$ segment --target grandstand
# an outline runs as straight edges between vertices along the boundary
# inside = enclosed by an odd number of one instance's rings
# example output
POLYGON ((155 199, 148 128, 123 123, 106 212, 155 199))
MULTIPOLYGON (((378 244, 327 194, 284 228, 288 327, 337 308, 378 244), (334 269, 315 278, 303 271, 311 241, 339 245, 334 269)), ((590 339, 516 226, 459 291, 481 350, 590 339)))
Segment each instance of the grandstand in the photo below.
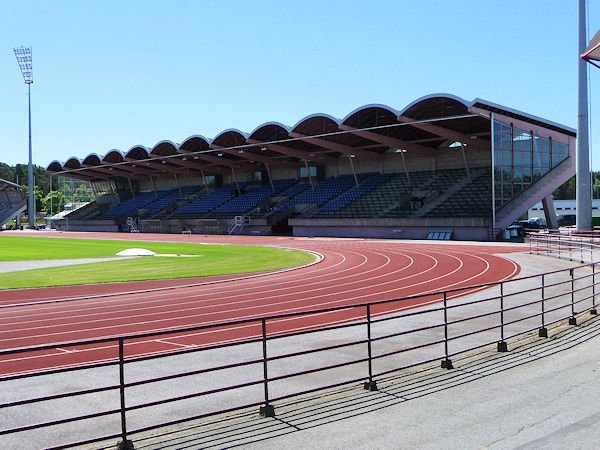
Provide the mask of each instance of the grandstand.
POLYGON ((23 189, 18 185, 6 180, 0 179, 0 227, 7 223, 10 220, 14 218, 27 208, 27 200, 23 189))
POLYGON ((248 134, 231 128, 211 140, 199 135, 190 136, 180 144, 163 140, 151 148, 137 145, 126 152, 111 150, 102 157, 92 154, 82 159, 73 157, 62 163, 54 160, 47 168, 49 172, 90 182, 96 196, 95 202, 67 216, 70 230, 114 230, 129 217, 137 219, 145 231, 212 233, 225 233, 236 216, 249 217, 242 232, 267 234, 288 233, 299 236, 393 237, 426 238, 432 230, 448 230, 454 239, 494 240, 503 230, 535 204, 543 200, 549 224, 555 219, 551 193, 575 173, 575 130, 565 126, 481 99, 467 101, 448 94, 434 94, 416 100, 401 110, 384 105, 365 105, 340 119, 324 114, 313 114, 291 126, 269 121, 248 134))

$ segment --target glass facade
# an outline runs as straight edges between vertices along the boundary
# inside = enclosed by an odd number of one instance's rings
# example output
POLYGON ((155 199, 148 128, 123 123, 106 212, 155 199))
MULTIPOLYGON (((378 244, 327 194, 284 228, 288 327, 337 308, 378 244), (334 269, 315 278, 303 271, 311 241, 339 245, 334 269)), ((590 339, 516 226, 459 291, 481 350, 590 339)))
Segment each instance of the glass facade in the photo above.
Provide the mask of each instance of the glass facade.
POLYGON ((569 148, 567 144, 535 135, 531 132, 494 120, 494 169, 495 203, 496 209, 500 208, 532 184, 541 178, 569 156, 569 148))

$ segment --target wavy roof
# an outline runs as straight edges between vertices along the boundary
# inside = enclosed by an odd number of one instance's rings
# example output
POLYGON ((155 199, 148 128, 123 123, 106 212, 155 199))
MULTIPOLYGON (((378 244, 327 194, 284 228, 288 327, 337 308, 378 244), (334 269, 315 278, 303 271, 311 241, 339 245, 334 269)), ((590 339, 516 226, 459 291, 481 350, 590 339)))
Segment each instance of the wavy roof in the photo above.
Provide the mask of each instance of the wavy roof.
POLYGON ((84 179, 109 178, 116 175, 129 177, 146 176, 163 172, 182 172, 205 171, 217 173, 237 168, 248 168, 269 163, 295 165, 307 161, 318 164, 326 164, 344 156, 380 160, 392 147, 403 148, 409 151, 429 151, 439 148, 445 148, 452 142, 463 139, 467 145, 489 149, 489 118, 471 109, 499 112, 573 136, 576 130, 480 99, 469 102, 451 94, 433 94, 416 99, 401 110, 382 104, 367 104, 352 111, 342 119, 319 113, 308 115, 292 126, 273 121, 263 123, 249 133, 230 128, 219 133, 212 139, 199 135, 189 136, 179 144, 169 140, 162 140, 150 148, 138 144, 124 152, 113 148, 101 156, 93 152, 81 160, 74 156, 64 162, 52 161, 46 169, 51 172, 59 172, 84 179))

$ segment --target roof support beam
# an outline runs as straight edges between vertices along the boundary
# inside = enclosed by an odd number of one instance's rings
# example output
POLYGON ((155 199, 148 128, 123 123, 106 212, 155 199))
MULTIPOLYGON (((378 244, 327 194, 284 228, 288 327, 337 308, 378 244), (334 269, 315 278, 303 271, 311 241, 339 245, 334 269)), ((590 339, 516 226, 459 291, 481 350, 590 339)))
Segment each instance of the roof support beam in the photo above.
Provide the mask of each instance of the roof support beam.
POLYGON ((480 140, 479 138, 472 139, 468 136, 462 133, 435 124, 419 122, 420 123, 411 123, 415 120, 406 116, 399 116, 398 120, 411 126, 430 133, 436 135, 476 148, 483 150, 490 150, 490 144, 480 140))
POLYGON ((90 165, 86 165, 82 164, 81 167, 92 172, 98 173, 105 174, 109 175, 109 178, 117 176, 121 176, 126 178, 131 177, 136 177, 136 175, 140 175, 142 174, 137 174, 130 171, 124 170, 117 167, 106 167, 90 165))
POLYGON ((247 142, 249 143, 266 146, 268 149, 284 155, 296 158, 302 161, 308 160, 312 163, 323 164, 337 164, 337 159, 325 155, 317 154, 311 155, 311 153, 301 150, 292 148, 279 144, 266 144, 262 141, 252 139, 248 139, 247 142))
POLYGON ((369 140, 383 144, 388 146, 422 153, 426 152, 431 153, 433 149, 430 147, 408 142, 397 138, 387 136, 371 131, 360 130, 346 125, 341 125, 340 129, 351 132, 351 133, 369 140))
POLYGON ((176 165, 181 167, 185 167, 198 172, 202 172, 205 170, 212 173, 224 174, 226 172, 224 169, 214 166, 209 166, 201 164, 194 160, 195 155, 186 155, 182 156, 182 159, 174 157, 168 158, 167 161, 171 164, 176 165))
POLYGON ((77 179, 88 182, 94 179, 110 179, 110 177, 106 175, 102 174, 103 175, 95 174, 93 175, 84 173, 83 171, 79 171, 75 172, 51 172, 51 176, 60 176, 77 179))
POLYGON ((262 155, 258 155, 250 152, 247 152, 243 149, 237 150, 231 149, 215 144, 211 144, 211 148, 242 158, 253 161, 259 162, 264 164, 281 165, 284 163, 282 162, 262 155))
POLYGON ((384 159, 384 155, 365 150, 334 142, 321 138, 312 137, 308 135, 305 135, 291 131, 290 136, 295 138, 299 138, 303 140, 319 146, 323 148, 350 155, 358 156, 373 160, 380 161, 384 159))

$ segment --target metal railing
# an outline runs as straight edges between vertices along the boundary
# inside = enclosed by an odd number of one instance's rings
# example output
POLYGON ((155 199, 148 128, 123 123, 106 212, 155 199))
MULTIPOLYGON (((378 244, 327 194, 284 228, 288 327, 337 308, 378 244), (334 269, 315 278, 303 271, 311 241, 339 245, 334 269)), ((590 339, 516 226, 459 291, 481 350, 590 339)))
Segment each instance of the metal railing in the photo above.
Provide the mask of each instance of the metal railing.
MULTIPOLYGON (((277 404, 343 386, 360 385, 371 392, 378 389, 377 382, 405 370, 438 361, 443 369, 452 369, 459 355, 494 344, 499 352, 508 352, 508 340, 534 331, 547 338, 549 325, 568 319, 571 325, 577 325, 577 315, 587 311, 596 315, 596 262, 565 269, 499 282, 486 283, 397 299, 273 315, 169 330, 4 350, 0 351, 0 363, 28 358, 59 358, 62 366, 25 373, 6 372, 0 379, 4 428, 0 432, 1 439, 8 445, 10 438, 21 444, 44 433, 44 447, 61 448, 95 443, 109 439, 120 439, 120 449, 133 448, 132 436, 190 421, 257 408, 263 417, 274 417, 277 404), (165 343, 181 346, 177 351, 151 348, 165 343), (76 423, 78 440, 67 430, 76 423), (83 403, 89 404, 90 410, 80 411, 83 403)), ((559 250, 564 256, 566 238, 557 243, 548 235, 548 243, 532 242, 532 251, 553 255, 559 250)))
POLYGON ((551 230, 543 232, 530 233, 529 237, 530 253, 532 253, 555 257, 561 259, 567 259, 571 261, 590 262, 594 262, 598 260, 600 249, 600 233, 596 232, 578 232, 551 230))

